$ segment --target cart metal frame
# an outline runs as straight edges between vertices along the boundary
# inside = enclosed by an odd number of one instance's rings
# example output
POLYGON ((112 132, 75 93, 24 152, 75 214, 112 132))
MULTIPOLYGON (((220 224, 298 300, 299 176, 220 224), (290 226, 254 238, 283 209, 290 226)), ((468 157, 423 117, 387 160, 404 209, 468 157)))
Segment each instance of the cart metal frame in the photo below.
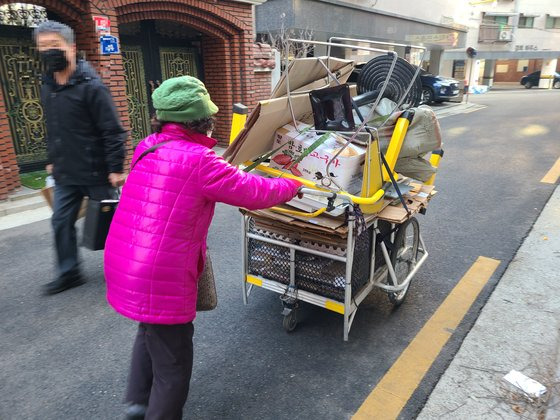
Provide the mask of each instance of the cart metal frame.
MULTIPOLYGON (((412 267, 405 279, 398 279, 392 263, 390 254, 384 242, 379 243, 386 264, 377 269, 376 262, 376 240, 379 233, 377 217, 368 223, 367 228, 373 227, 371 251, 371 267, 368 281, 353 298, 352 281, 352 273, 355 242, 356 220, 354 215, 350 214, 348 218, 348 231, 345 257, 312 249, 249 232, 249 221, 251 216, 244 215, 242 221, 243 301, 246 306, 254 286, 258 286, 272 291, 296 301, 303 301, 342 314, 344 318, 343 340, 347 341, 351 327, 360 304, 375 287, 379 288, 389 293, 397 293, 407 289, 413 277, 424 263, 429 255, 420 232, 418 238, 419 244, 417 254, 414 258, 412 267), (295 251, 319 256, 345 263, 345 278, 344 301, 340 302, 317 294, 302 290, 297 288, 295 251), (290 282, 288 286, 277 281, 250 274, 248 264, 248 254, 249 239, 263 242, 287 248, 290 253, 290 282)), ((295 316, 295 307, 288 312, 284 311, 284 316, 295 316)), ((305 194, 318 194, 315 190, 303 189, 305 194)), ((409 251, 406 247, 397 251, 403 253, 409 251)), ((394 231, 391 236, 392 243, 396 234, 394 231)), ((398 225, 392 224, 393 229, 398 225)))
MULTIPOLYGON (((398 278, 391 260, 391 255, 383 240, 379 244, 385 264, 376 264, 377 235, 381 233, 378 226, 378 217, 367 223, 367 228, 373 227, 370 271, 367 283, 354 293, 352 289, 352 272, 356 239, 356 218, 353 212, 349 212, 345 256, 336 255, 250 232, 250 216, 244 214, 242 222, 242 250, 243 268, 242 279, 243 301, 246 305, 253 288, 257 286, 280 294, 284 305, 284 320, 296 320, 295 312, 299 300, 342 314, 344 318, 343 339, 347 340, 359 306, 376 286, 389 294, 405 291, 404 296, 412 279, 424 263, 429 255, 419 229, 415 233, 419 236, 414 240, 417 246, 405 279, 398 278), (296 252, 306 253, 345 263, 345 277, 344 300, 340 301, 307 291, 298 289, 296 275, 296 252), (290 261, 290 280, 288 285, 260 276, 249 273, 249 240, 259 241, 285 248, 289 251, 290 261)), ((348 42, 376 44, 388 47, 408 47, 422 50, 424 55, 427 48, 420 46, 347 38, 333 37, 327 42, 294 39, 289 41, 328 46, 327 65, 319 57, 318 60, 327 72, 327 87, 332 81, 339 82, 329 69, 328 64, 332 47, 350 48, 393 55, 393 60, 388 75, 370 113, 354 131, 339 153, 352 143, 360 131, 377 132, 377 128, 366 126, 381 99, 391 77, 398 55, 396 51, 343 43, 348 42)), ((342 199, 347 207, 359 204, 373 204, 382 199, 389 184, 388 179, 384 179, 385 185, 370 197, 355 196, 339 189, 335 191, 324 188, 304 179, 292 176, 261 164, 256 167, 261 172, 274 176, 282 176, 297 179, 308 188, 303 188, 302 193, 333 199, 342 199)), ((289 58, 286 54, 285 77, 288 101, 294 126, 297 127, 292 105, 289 76, 289 58)), ((304 214, 297 211, 274 208, 276 211, 310 217, 314 217, 329 210, 325 208, 312 213, 304 214)), ((404 135, 402 133, 400 140, 396 140, 392 150, 389 145, 388 155, 394 153, 393 166, 396 161, 404 135)), ((401 106, 421 70, 418 68, 406 91, 393 110, 401 106)), ((397 224, 392 224, 391 243, 395 242, 397 224)), ((410 248, 405 247, 392 252, 406 253, 410 248)), ((290 321, 283 326, 289 331, 293 329, 290 321)), ((409 212, 404 226, 415 214, 409 212)), ((367 180, 369 190, 369 173, 363 173, 367 180)), ((367 149, 369 154, 371 142, 371 137, 367 149)), ((334 155, 329 164, 336 158, 334 155)), ((389 116, 381 124, 385 124, 389 116)), ((404 126, 405 133, 408 122, 404 126)), ((386 167, 392 172, 393 168, 386 167)))

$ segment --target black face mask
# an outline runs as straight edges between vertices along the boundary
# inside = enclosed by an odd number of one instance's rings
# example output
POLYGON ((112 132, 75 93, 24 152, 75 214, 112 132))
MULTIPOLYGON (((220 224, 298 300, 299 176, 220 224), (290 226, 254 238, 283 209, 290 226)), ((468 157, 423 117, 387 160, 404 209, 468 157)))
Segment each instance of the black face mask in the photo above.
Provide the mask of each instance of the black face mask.
POLYGON ((59 72, 65 70, 69 64, 64 51, 59 49, 49 49, 51 50, 44 51, 40 53, 41 60, 45 65, 48 73, 59 72))

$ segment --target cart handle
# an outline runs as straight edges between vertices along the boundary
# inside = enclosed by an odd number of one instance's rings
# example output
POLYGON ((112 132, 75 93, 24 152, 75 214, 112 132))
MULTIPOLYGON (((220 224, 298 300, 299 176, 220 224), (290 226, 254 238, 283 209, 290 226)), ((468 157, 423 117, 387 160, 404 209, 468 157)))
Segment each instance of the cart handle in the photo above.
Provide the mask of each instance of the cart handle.
MULTIPOLYGON (((256 169, 267 174, 277 177, 282 177, 296 180, 304 186, 313 190, 313 192, 309 191, 304 191, 304 193, 313 194, 324 196, 326 192, 328 197, 335 193, 335 199, 337 197, 351 203, 365 205, 372 205, 383 199, 385 193, 385 189, 379 189, 372 197, 362 197, 353 195, 343 191, 334 193, 325 189, 320 188, 311 181, 308 180, 264 165, 258 165, 256 169)), ((244 164, 248 166, 254 163, 249 161, 244 164)))
POLYGON ((286 214, 299 216, 301 217, 312 218, 316 217, 327 211, 326 207, 318 209, 317 211, 310 213, 287 209, 279 207, 271 207, 269 210, 275 211, 279 213, 283 213, 286 214))

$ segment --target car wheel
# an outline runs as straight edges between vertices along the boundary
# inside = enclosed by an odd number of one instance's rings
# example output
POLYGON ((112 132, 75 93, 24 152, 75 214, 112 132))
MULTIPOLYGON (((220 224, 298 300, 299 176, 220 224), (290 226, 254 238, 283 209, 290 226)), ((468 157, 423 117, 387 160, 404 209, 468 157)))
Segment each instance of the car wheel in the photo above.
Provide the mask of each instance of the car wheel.
POLYGON ((560 80, 556 81, 555 81, 553 85, 554 88, 556 89, 560 89, 560 80))
POLYGON ((527 81, 524 85, 524 86, 526 89, 530 89, 534 86, 533 85, 530 81, 527 81))
POLYGON ((433 100, 433 95, 434 97, 432 90, 429 88, 423 88, 422 91, 422 96, 421 100, 422 104, 430 104, 433 100))

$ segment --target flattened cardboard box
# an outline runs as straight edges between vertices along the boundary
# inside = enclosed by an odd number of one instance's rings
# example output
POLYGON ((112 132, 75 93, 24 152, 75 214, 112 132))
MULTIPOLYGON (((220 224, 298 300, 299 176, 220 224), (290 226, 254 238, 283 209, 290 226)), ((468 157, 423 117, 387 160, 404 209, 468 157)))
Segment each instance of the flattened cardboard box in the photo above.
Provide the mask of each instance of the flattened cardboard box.
MULTIPOLYGON (((419 212, 423 208, 427 207, 428 203, 437 192, 434 186, 430 186, 413 183, 414 189, 408 194, 404 195, 404 197, 407 202, 407 206, 413 215, 419 212)), ((379 219, 388 221, 392 223, 399 224, 407 220, 408 215, 401 202, 397 200, 391 200, 391 203, 398 203, 395 205, 387 205, 377 216, 379 219)), ((389 201, 385 199, 386 203, 389 201)))
MULTIPOLYGON (((226 150, 223 156, 227 161, 236 166, 263 155, 272 150, 276 130, 295 119, 304 123, 313 124, 313 116, 308 93, 292 94, 290 99, 286 96, 287 92, 284 75, 277 85, 270 100, 260 101, 250 115, 243 129, 238 135, 234 141, 226 150), (293 110, 293 116, 290 108, 290 102, 293 110)), ((296 59, 290 64, 289 77, 291 90, 307 91, 335 85, 336 83, 329 78, 326 70, 317 58, 296 59)), ((349 77, 354 67, 354 61, 323 57, 321 59, 338 78, 339 83, 345 83, 349 77)), ((356 95, 355 86, 351 86, 351 95, 356 95)))
MULTIPOLYGON (((248 119, 245 126, 232 144, 225 151, 223 157, 230 163, 236 166, 266 154, 272 150, 277 129, 292 121, 292 114, 290 110, 288 98, 284 97, 265 101, 260 101, 259 103, 248 119)), ((310 124, 314 123, 309 96, 306 94, 292 96, 291 101, 295 117, 299 121, 310 124)))
MULTIPOLYGON (((309 57, 294 60, 289 64, 288 75, 289 73, 290 90, 292 94, 296 93, 305 92, 330 86, 335 86, 337 83, 330 78, 325 68, 325 65, 337 78, 339 83, 345 83, 350 76, 354 68, 354 62, 351 60, 347 60, 331 57, 309 57)), ((284 72, 272 93, 271 98, 279 98, 287 95, 287 86, 285 73, 284 72)))

